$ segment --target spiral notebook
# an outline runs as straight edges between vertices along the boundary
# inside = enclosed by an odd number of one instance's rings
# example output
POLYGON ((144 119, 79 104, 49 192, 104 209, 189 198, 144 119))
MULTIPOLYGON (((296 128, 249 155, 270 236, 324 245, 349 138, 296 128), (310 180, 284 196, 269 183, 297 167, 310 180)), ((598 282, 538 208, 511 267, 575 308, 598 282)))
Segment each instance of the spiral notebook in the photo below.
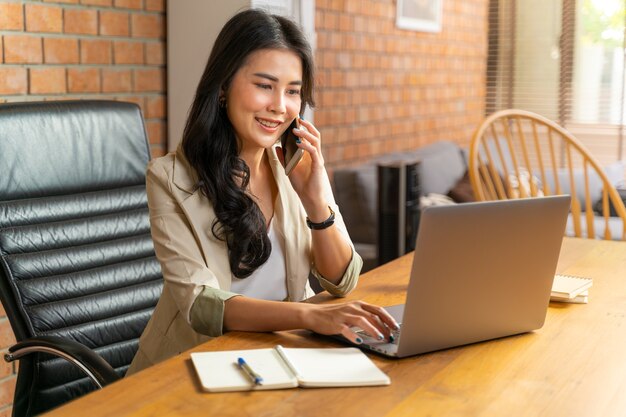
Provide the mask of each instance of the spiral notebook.
POLYGON ((279 345, 274 348, 190 353, 203 390, 210 392, 221 392, 255 390, 281 389, 299 387, 339 387, 389 385, 391 380, 362 352, 356 348, 284 348, 279 345), (244 358, 246 362, 263 380, 262 384, 256 385, 237 363, 238 358, 244 358))
POLYGON ((556 274, 553 282, 550 301, 564 302, 583 303, 588 303, 588 289, 592 286, 593 282, 591 278, 581 277, 568 275, 556 274))

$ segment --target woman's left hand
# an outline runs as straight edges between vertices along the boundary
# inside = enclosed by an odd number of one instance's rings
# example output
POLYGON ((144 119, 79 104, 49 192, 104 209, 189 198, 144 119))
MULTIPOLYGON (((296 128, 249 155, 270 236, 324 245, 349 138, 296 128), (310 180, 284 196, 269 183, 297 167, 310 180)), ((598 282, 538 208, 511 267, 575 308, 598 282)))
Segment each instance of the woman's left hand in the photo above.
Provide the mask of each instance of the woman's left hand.
POLYGON ((324 196, 325 172, 324 161, 321 150, 321 137, 320 133, 313 124, 300 118, 300 125, 306 129, 295 129, 294 134, 301 140, 297 146, 305 151, 302 159, 292 171, 289 176, 290 181, 294 189, 300 198, 307 213, 312 221, 322 221, 328 217, 328 204, 324 196))

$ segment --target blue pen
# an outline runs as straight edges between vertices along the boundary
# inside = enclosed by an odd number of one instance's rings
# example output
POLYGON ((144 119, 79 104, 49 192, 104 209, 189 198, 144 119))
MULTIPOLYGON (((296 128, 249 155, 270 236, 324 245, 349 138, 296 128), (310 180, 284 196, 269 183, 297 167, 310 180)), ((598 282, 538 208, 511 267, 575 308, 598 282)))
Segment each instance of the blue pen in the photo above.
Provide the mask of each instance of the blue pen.
POLYGON ((263 378, 250 367, 250 366, 243 358, 239 357, 237 361, 237 364, 245 373, 251 380, 256 385, 262 385, 263 381, 263 378))

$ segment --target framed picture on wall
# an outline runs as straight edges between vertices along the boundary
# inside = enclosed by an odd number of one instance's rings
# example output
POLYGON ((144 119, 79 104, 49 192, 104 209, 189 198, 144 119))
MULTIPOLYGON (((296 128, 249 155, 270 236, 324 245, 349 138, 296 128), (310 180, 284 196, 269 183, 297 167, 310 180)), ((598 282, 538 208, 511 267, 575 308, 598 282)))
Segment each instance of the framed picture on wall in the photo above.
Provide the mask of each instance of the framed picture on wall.
POLYGON ((397 0, 397 7, 396 24, 398 28, 417 31, 434 32, 441 32, 442 10, 442 0, 397 0))

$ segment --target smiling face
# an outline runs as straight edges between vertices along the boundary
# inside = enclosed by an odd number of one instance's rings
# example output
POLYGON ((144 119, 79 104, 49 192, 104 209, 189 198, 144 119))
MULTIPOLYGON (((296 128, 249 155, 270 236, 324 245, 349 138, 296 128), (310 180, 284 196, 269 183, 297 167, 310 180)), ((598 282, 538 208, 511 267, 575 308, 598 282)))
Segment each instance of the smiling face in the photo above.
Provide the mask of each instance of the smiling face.
POLYGON ((302 66, 301 58, 292 51, 285 49, 262 49, 251 54, 244 65, 236 72, 226 94, 228 116, 240 145, 240 152, 257 148, 267 148, 273 145, 280 137, 299 113, 301 104, 302 66))

